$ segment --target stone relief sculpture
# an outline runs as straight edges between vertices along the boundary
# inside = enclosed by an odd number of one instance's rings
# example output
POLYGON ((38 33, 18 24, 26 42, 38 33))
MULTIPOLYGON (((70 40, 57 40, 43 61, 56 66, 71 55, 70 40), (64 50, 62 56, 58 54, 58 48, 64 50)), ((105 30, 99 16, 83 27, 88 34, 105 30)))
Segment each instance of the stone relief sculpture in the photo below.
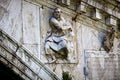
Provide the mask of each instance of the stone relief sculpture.
POLYGON ((70 22, 65 21, 65 20, 61 15, 61 9, 59 8, 55 8, 53 15, 50 19, 49 24, 50 24, 50 28, 51 30, 46 33, 48 34, 45 41, 45 52, 46 54, 50 54, 52 58, 52 61, 50 62, 55 62, 57 60, 55 55, 58 55, 62 57, 62 59, 66 59, 67 60, 68 55, 72 50, 73 48, 72 47, 73 45, 71 41, 74 35, 73 32, 72 27, 70 23, 70 22))
POLYGON ((103 39, 103 47, 106 52, 108 52, 112 51, 114 38, 115 36, 115 32, 114 28, 110 28, 112 29, 108 32, 106 32, 106 34, 104 38, 103 39))

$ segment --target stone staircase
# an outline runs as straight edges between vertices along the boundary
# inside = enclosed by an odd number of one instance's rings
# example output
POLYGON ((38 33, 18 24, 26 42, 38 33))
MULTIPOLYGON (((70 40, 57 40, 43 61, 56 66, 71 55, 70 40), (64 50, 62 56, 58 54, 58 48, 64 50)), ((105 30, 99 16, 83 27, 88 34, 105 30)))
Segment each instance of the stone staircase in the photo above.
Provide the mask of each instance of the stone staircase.
POLYGON ((28 80, 62 80, 53 72, 39 60, 34 56, 24 47, 19 43, 12 38, 6 33, 2 30, 0 28, 0 61, 2 62, 10 68, 17 74, 23 78, 23 79, 28 80))

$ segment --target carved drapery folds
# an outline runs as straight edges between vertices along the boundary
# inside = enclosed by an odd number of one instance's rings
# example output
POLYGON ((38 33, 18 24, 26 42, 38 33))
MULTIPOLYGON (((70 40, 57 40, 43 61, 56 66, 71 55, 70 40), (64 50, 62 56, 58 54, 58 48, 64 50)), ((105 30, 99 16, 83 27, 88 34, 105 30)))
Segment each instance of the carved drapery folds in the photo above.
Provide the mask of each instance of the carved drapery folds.
POLYGON ((49 22, 51 30, 47 33, 49 35, 46 37, 45 44, 45 52, 46 54, 50 54, 52 58, 52 62, 54 62, 58 59, 56 59, 56 55, 60 57, 60 55, 62 59, 66 59, 67 61, 68 54, 72 52, 73 46, 72 40, 74 35, 73 32, 71 24, 64 19, 61 15, 61 10, 60 8, 56 8, 54 11, 53 16, 51 17, 49 22))

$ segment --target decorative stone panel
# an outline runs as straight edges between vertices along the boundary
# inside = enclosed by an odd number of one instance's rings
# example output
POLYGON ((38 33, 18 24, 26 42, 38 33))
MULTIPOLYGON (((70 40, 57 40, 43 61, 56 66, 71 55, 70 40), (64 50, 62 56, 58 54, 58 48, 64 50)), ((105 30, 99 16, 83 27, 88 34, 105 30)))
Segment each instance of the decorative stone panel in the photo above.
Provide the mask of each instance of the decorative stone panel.
POLYGON ((40 14, 39 10, 39 6, 37 6, 33 4, 29 3, 25 1, 22 1, 23 5, 22 6, 22 11, 23 25, 23 45, 33 53, 35 53, 33 55, 37 57, 39 60, 40 58, 40 22, 39 18, 40 20, 39 12, 40 14))
POLYGON ((117 53, 119 54, 117 54, 113 52, 109 54, 108 54, 104 51, 99 51, 89 50, 85 50, 85 71, 86 79, 89 80, 102 80, 100 79, 105 80, 119 80, 120 78, 120 72, 119 74, 120 70, 120 52, 117 53))
POLYGON ((5 31, 10 35, 13 37, 14 37, 14 39, 20 42, 22 42, 22 23, 21 8, 21 2, 23 1, 19 0, 0 0, 0 16, 3 16, 1 17, 0 18, 0 28, 5 31))

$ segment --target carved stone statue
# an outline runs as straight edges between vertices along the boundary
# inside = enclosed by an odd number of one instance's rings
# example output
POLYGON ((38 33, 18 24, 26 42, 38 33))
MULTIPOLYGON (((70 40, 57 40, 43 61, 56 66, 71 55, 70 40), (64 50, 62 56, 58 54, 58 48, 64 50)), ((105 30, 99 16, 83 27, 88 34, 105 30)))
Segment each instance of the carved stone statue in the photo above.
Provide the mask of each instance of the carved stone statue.
POLYGON ((108 32, 106 32, 106 35, 103 40, 103 47, 107 53, 108 52, 111 51, 113 47, 113 43, 115 35, 115 31, 114 28, 110 28, 112 29, 108 32))
POLYGON ((50 54, 52 56, 53 62, 57 60, 56 59, 55 54, 57 54, 61 56, 62 58, 67 59, 68 53, 69 53, 68 44, 69 40, 71 40, 73 35, 73 31, 70 23, 65 21, 65 20, 61 15, 61 10, 60 8, 56 8, 54 11, 53 16, 51 17, 49 22, 51 30, 47 32, 48 36, 46 37, 45 44, 45 50, 46 54, 50 54))

